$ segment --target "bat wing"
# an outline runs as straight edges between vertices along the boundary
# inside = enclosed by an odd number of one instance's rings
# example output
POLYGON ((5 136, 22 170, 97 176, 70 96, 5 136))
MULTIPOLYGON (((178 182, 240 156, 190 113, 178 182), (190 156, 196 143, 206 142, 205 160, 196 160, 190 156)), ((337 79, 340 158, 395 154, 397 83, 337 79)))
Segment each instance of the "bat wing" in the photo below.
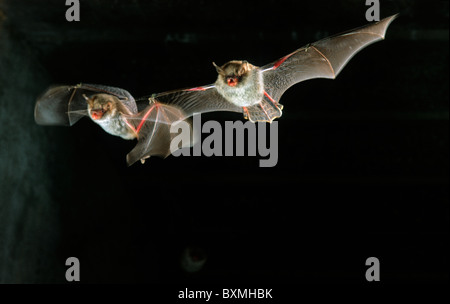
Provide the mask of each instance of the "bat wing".
POLYGON ((89 98, 92 95, 100 93, 110 94, 115 96, 133 113, 137 113, 137 107, 134 99, 128 91, 118 88, 99 85, 87 84, 80 84, 73 86, 53 86, 47 89, 37 100, 35 108, 35 120, 38 125, 56 125, 71 126, 84 116, 88 115, 85 96, 89 98))
POLYGON ((179 109, 188 117, 194 114, 216 111, 220 111, 243 112, 242 108, 229 102, 219 94, 214 85, 214 84, 193 88, 178 90, 161 93, 152 95, 152 97, 161 103, 177 107, 179 109))
POLYGON ((137 133, 138 142, 134 149, 127 155, 127 164, 131 165, 140 159, 143 163, 146 158, 154 155, 166 157, 179 148, 188 147, 194 144, 194 138, 190 121, 186 120, 186 114, 180 109, 175 106, 152 101, 147 108, 135 115, 124 115, 124 118, 129 126, 137 133), (181 144, 171 148, 172 141, 177 136, 181 144), (175 127, 173 134, 171 131, 172 126, 180 126, 182 131, 178 134, 175 127))
POLYGON ((277 117, 281 116, 281 108, 278 102, 285 91, 293 85, 299 82, 314 78, 335 78, 354 55, 367 46, 384 38, 387 29, 389 25, 398 15, 394 15, 372 24, 329 37, 303 47, 283 57, 276 61, 261 68, 263 72, 265 89, 265 96, 261 107, 265 106, 269 109, 278 108, 277 117))

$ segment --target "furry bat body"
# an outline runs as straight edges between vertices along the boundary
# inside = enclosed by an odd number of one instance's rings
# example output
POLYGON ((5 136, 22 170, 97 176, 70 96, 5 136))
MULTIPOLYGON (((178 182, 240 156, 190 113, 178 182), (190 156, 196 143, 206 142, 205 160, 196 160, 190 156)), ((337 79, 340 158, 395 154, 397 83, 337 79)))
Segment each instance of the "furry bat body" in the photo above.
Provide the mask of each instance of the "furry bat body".
POLYGON ((281 117, 283 107, 279 101, 284 92, 294 84, 313 78, 335 78, 353 56, 365 47, 384 38, 387 28, 397 15, 394 15, 375 23, 340 34, 326 38, 303 47, 285 56, 274 62, 260 68, 245 61, 233 60, 220 67, 214 64, 218 73, 218 78, 214 84, 187 89, 173 91, 152 95, 159 101, 163 103, 178 106, 186 115, 214 111, 225 111, 242 112, 245 118, 253 122, 260 121, 272 122, 275 118, 281 117))
MULTIPOLYGON (((170 132, 171 125, 183 119, 187 116, 174 106, 164 105, 150 98, 149 106, 139 113, 136 102, 132 95, 123 89, 98 85, 80 84, 75 86, 58 86, 49 88, 37 101, 35 109, 35 121, 41 125, 60 125, 71 126, 84 116, 88 116, 110 134, 129 140, 134 139, 139 140, 136 146, 127 156, 128 166, 139 160, 143 161, 152 155, 165 157, 171 154, 170 143, 175 135, 170 132)), ((192 145, 191 138, 187 138, 182 142, 188 142, 192 145)))

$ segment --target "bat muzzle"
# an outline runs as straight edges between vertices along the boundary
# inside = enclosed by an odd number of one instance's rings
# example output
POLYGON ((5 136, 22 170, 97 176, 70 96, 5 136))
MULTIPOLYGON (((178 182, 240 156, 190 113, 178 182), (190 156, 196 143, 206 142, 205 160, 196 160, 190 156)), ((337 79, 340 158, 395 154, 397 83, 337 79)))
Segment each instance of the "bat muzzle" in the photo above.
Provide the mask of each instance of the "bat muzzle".
POLYGON ((238 78, 236 77, 227 77, 226 81, 227 81, 228 86, 235 87, 238 83, 238 78))
POLYGON ((97 120, 102 118, 106 112, 106 110, 102 109, 94 109, 92 110, 91 111, 91 115, 92 119, 97 120))

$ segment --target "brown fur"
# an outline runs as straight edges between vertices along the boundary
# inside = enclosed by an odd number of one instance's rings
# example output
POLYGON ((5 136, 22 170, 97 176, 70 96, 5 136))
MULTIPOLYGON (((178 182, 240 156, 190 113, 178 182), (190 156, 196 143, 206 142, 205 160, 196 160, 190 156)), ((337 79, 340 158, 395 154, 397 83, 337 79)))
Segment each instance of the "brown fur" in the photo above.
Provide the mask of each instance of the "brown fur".
POLYGON ((119 136, 125 139, 131 139, 136 138, 135 131, 131 130, 127 123, 123 120, 122 115, 125 114, 130 115, 132 114, 128 108, 122 104, 122 102, 115 96, 108 94, 101 94, 94 94, 91 98, 87 99, 89 115, 93 121, 100 125, 105 131, 113 135, 119 136), (92 119, 91 111, 99 110, 101 109, 105 111, 102 117, 98 119, 92 119))

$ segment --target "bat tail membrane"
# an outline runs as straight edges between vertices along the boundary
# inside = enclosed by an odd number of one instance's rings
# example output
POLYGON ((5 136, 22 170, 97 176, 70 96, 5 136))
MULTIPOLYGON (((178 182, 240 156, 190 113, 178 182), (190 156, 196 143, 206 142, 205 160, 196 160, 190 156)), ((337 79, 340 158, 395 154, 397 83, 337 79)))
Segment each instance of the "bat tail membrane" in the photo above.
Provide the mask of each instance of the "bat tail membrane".
POLYGON ((274 119, 282 116, 282 112, 283 106, 276 101, 265 91, 263 98, 261 102, 255 105, 248 107, 243 107, 244 114, 244 118, 248 119, 252 122, 267 122, 271 123, 274 119))
POLYGON ((127 154, 127 165, 131 165, 139 160, 143 161, 153 155, 165 158, 180 148, 191 146, 195 142, 192 133, 192 125, 190 121, 186 120, 186 116, 181 110, 176 107, 156 102, 152 102, 147 108, 135 115, 129 115, 124 117, 129 127, 133 129, 137 136, 138 142, 134 149, 127 154), (178 143, 174 146, 174 139, 178 143))
POLYGON ((331 72, 328 78, 335 78, 356 53, 373 43, 384 39, 387 29, 390 24, 398 15, 398 14, 386 18, 378 22, 365 26, 321 40, 312 44, 307 48, 312 51, 317 52, 329 66, 331 72))

